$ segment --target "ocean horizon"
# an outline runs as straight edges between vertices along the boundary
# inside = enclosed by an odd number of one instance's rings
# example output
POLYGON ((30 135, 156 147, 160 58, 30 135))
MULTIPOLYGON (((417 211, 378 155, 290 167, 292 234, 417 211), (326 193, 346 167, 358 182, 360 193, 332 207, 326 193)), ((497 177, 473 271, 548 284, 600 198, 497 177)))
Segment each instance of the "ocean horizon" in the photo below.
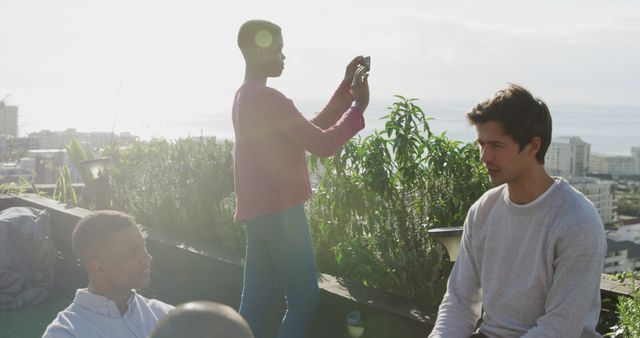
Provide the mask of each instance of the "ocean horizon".
MULTIPOLYGON (((567 136, 577 136, 591 145, 591 152, 612 155, 630 155, 631 147, 640 146, 640 106, 558 104, 554 105, 550 104, 553 126, 552 138, 567 136)), ((231 107, 226 107, 206 114, 184 114, 175 116, 175 120, 131 121, 120 119, 115 123, 112 130, 98 127, 87 130, 87 124, 82 128, 71 126, 67 128, 75 128, 80 132, 105 131, 113 131, 117 134, 128 131, 144 140, 155 138, 177 139, 178 138, 202 136, 233 140, 234 136, 231 115, 231 107)), ((475 140, 475 129, 467 124, 465 117, 466 112, 478 102, 467 100, 419 100, 415 103, 421 107, 427 116, 433 118, 429 123, 432 131, 438 134, 445 133, 449 139, 470 142, 475 140)), ((384 121, 380 119, 389 112, 388 108, 395 100, 372 100, 365 114, 366 126, 358 135, 362 137, 372 134, 376 130, 384 130, 384 121)), ((320 100, 295 100, 297 108, 306 116, 312 118, 327 102, 320 100)), ((50 126, 38 129, 36 125, 31 125, 30 132, 42 129, 56 130, 50 126)))
MULTIPOLYGON (((591 144, 591 152, 612 155, 630 155, 631 147, 640 147, 640 107, 626 106, 559 104, 549 105, 553 122, 552 138, 567 136, 578 136, 584 141, 591 144)), ((478 102, 461 100, 419 100, 415 103, 421 107, 427 116, 434 119, 428 122, 433 132, 439 134, 445 132, 449 139, 472 143, 476 139, 475 128, 467 124, 465 114, 478 102)), ((188 136, 214 136, 225 139, 234 139, 230 108, 227 116, 219 114, 203 117, 194 127, 201 127, 203 132, 192 133, 188 136)), ((366 127, 358 135, 363 137, 371 134, 376 130, 384 130, 384 121, 380 119, 389 113, 388 107, 395 101, 391 100, 377 100, 372 102, 365 113, 366 127)), ((306 117, 312 117, 324 106, 325 102, 318 100, 305 100, 296 106, 306 117)))

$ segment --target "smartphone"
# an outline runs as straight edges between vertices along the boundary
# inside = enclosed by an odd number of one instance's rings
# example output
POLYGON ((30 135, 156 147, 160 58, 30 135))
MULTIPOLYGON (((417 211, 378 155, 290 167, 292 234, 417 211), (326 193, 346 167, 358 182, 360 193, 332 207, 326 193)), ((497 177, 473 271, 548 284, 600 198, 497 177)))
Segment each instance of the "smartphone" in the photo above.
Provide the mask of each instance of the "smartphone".
POLYGON ((363 58, 362 65, 367 69, 365 70, 370 71, 370 56, 367 56, 363 58))

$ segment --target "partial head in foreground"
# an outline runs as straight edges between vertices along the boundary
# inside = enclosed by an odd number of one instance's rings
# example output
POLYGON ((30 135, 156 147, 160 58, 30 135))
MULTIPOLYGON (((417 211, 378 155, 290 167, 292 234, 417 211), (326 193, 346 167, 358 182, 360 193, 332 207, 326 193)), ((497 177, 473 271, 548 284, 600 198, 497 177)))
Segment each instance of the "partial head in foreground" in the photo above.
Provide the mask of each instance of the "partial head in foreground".
POLYGON ((487 168, 492 183, 497 184, 514 182, 522 178, 534 165, 544 166, 544 159, 551 140, 552 124, 550 113, 548 108, 544 101, 535 97, 527 90, 520 86, 512 84, 505 88, 500 90, 491 97, 473 108, 467 115, 467 121, 476 127, 481 154, 481 159, 487 168))
POLYGON ((159 322, 150 336, 150 338, 186 337, 201 338, 214 337, 237 338, 253 338, 253 335, 247 323, 235 310, 228 306, 222 304, 206 301, 198 301, 183 304, 179 306, 159 322))

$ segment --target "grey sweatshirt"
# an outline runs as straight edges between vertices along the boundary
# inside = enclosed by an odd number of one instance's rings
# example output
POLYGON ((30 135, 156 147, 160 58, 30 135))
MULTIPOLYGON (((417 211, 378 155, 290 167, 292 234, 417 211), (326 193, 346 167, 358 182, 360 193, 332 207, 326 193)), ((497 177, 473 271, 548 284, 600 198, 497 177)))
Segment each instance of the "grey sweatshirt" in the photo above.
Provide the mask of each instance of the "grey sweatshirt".
POLYGON ((465 223, 460 253, 448 281, 448 288, 440 307, 435 327, 429 337, 456 338, 469 338, 482 312, 480 331, 490 338, 531 337, 601 337, 595 330, 600 312, 600 281, 606 249, 606 239, 601 219, 590 201, 560 177, 541 197, 526 205, 516 205, 510 201, 506 184, 489 190, 470 208, 465 223))

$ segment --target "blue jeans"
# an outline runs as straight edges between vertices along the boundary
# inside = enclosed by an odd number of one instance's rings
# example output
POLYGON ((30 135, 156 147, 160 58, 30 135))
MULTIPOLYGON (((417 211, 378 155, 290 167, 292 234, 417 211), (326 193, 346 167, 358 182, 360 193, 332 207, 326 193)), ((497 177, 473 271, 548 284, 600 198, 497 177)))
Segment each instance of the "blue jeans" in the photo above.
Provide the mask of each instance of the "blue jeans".
POLYGON ((306 337, 309 326, 319 302, 319 289, 311 238, 304 208, 302 204, 283 211, 255 218, 246 222, 246 254, 244 272, 244 282, 239 312, 249 324, 256 338, 260 338, 262 334, 262 326, 266 311, 276 303, 276 282, 283 288, 287 309, 278 332, 277 338, 299 338, 306 337))

